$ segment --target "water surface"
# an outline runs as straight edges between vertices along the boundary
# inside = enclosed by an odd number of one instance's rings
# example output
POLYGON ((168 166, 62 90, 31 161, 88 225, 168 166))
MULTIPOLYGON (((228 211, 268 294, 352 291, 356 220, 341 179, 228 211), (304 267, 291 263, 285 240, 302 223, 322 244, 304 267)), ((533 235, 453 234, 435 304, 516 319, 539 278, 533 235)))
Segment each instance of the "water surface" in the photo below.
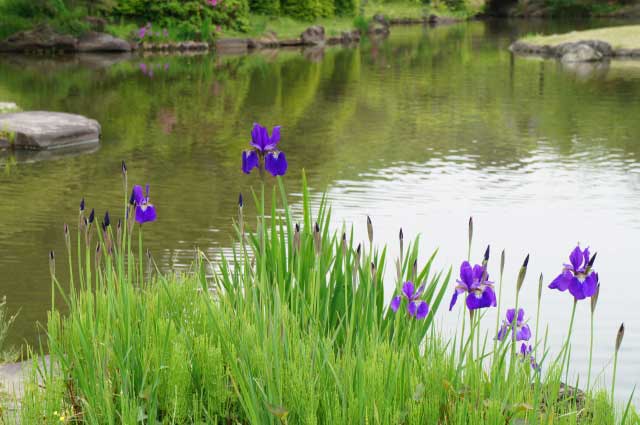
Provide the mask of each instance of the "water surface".
MULTIPOLYGON (((291 165, 285 181, 296 203, 303 167, 316 193, 326 190, 335 211, 335 224, 354 224, 358 238, 365 239, 365 215, 373 217, 376 241, 390 240, 392 253, 397 252, 396 236, 401 225, 407 238, 421 234, 425 253, 439 246, 438 268, 457 267, 466 254, 466 222, 473 215, 476 225, 473 257, 478 260, 489 243, 494 254, 489 273, 496 277, 499 251, 507 250, 505 297, 511 303, 517 269, 528 252, 532 257, 522 299, 527 312, 534 312, 538 274, 543 273, 548 284, 578 241, 598 252, 597 266, 602 283, 596 326, 594 371, 599 372, 611 359, 617 328, 623 320, 627 328, 619 365, 619 395, 624 398, 639 381, 640 359, 633 354, 640 349, 640 292, 636 291, 637 242, 640 238, 640 62, 615 62, 607 66, 566 68, 554 61, 512 57, 506 47, 520 34, 605 25, 601 22, 570 23, 499 22, 474 22, 435 29, 419 27, 395 28, 388 40, 365 41, 359 48, 268 52, 240 57, 77 57, 60 60, 0 57, 0 100, 17 102, 23 109, 45 109, 83 114, 101 121, 105 139, 97 151, 48 157, 4 154, 0 161, 0 278, 12 310, 22 309, 11 336, 11 343, 36 342, 50 302, 47 252, 63 253, 62 223, 75 224, 80 197, 101 214, 108 208, 116 218, 120 213, 120 160, 128 161, 131 182, 150 183, 159 218, 144 234, 155 259, 164 270, 188 268, 196 245, 215 260, 232 246, 231 218, 235 215, 237 194, 259 186, 259 177, 240 174, 240 151, 247 145, 251 122, 283 125, 283 146, 291 165)), ((555 347, 566 332, 572 303, 570 295, 544 290, 541 322, 549 325, 549 337, 555 347)), ((585 375, 588 345, 588 301, 578 307, 572 354, 576 370, 585 375)), ((440 310, 439 325, 450 333, 459 315, 440 310)))

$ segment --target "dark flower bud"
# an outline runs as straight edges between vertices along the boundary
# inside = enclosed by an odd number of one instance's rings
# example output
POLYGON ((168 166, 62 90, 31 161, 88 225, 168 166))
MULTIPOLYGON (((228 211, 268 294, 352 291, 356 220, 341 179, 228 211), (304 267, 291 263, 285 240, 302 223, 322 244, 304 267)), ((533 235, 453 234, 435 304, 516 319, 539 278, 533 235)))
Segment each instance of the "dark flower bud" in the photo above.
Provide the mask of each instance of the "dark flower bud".
POLYGON ((79 208, 80 212, 83 212, 85 209, 85 200, 83 197, 80 202, 80 204, 79 208))
POLYGON ((127 174, 127 168, 126 164, 124 160, 122 160, 121 165, 122 173, 125 177, 127 174))
POLYGON ((240 193, 238 199, 238 204, 241 209, 243 206, 243 197, 242 193, 240 193))
POLYGON ((402 241, 403 241, 403 230, 404 229, 400 228, 399 235, 399 240, 402 241))
POLYGON ((360 267, 361 251, 361 244, 358 244, 358 246, 356 250, 355 263, 355 268, 359 268, 360 267))
POLYGON ((418 270, 417 263, 417 259, 415 259, 413 263, 412 272, 412 281, 415 282, 417 277, 417 268, 418 270))
POLYGON ((504 248, 501 253, 500 268, 500 275, 502 276, 504 272, 505 260, 506 254, 504 248))
POLYGON ((345 231, 344 233, 343 231, 341 245, 342 255, 344 259, 346 257, 347 243, 347 239, 345 231))
POLYGON ((298 223, 295 224, 295 229, 293 237, 293 246, 294 250, 299 251, 301 246, 300 233, 300 227, 298 223))
POLYGON ((314 246, 317 254, 319 255, 321 250, 321 241, 320 228, 318 223, 316 221, 314 229, 314 246))
POLYGON ((374 262, 371 262, 371 272, 372 280, 375 284, 376 278, 377 268, 374 262))
POLYGON ((95 211, 96 210, 92 209, 89 216, 88 223, 88 224, 92 224, 94 222, 95 218, 95 211))
POLYGON ((469 247, 471 247, 473 236, 473 218, 471 217, 469 218, 468 227, 468 241, 469 247))
POLYGON ((587 268, 590 269, 592 268, 594 263, 597 256, 597 251, 590 259, 589 263, 588 264, 587 268))
POLYGON ((69 234, 69 229, 67 224, 65 223, 63 227, 63 230, 65 239, 68 238, 69 234))
POLYGON ((598 298, 600 289, 600 283, 598 283, 596 287, 595 291, 590 300, 591 302, 591 310, 592 314, 593 314, 597 305, 598 298))
POLYGON ((539 278, 538 295, 538 302, 540 302, 542 294, 543 284, 543 274, 541 273, 539 278))
POLYGON ((399 235, 400 254, 400 258, 402 262, 404 247, 404 237, 402 228, 400 228, 399 235))
POLYGON ((525 277, 529 260, 529 254, 528 254, 525 259, 521 268, 520 269, 517 280, 517 291, 519 292, 524 282, 525 277))
POLYGON ((368 237, 370 244, 372 244, 373 238, 373 229, 372 222, 369 216, 367 216, 367 229, 368 237))
POLYGON ((55 275, 55 255, 53 250, 50 250, 49 253, 49 263, 50 273, 53 278, 55 275))
POLYGON ((102 227, 105 232, 107 228, 108 227, 110 226, 110 219, 108 211, 105 214, 102 224, 102 227))
POLYGON ((101 257, 101 248, 99 242, 96 247, 95 256, 95 261, 96 265, 100 263, 101 257))
POLYGON ((485 263, 487 263, 490 257, 490 245, 487 245, 487 247, 485 251, 483 259, 485 263))
POLYGON ((620 348, 624 335, 625 330, 624 325, 624 323, 622 323, 618 331, 616 338, 616 344, 615 348, 616 352, 618 352, 620 348))

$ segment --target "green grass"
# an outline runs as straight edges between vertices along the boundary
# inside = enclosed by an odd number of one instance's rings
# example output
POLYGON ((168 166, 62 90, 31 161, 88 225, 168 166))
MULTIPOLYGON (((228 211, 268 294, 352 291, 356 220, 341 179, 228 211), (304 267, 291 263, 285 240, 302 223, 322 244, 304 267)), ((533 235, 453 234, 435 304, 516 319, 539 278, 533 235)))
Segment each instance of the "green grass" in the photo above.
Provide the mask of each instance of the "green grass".
MULTIPOLYGON (((2 408, 5 423, 164 424, 367 424, 491 424, 522 423, 589 424, 638 423, 634 409, 617 410, 611 403, 607 391, 589 391, 585 401, 559 397, 560 378, 569 370, 562 360, 570 346, 569 339, 555 359, 537 330, 534 345, 544 372, 532 370, 528 358, 520 359, 509 337, 500 343, 478 330, 484 314, 471 315, 467 328, 450 339, 442 337, 433 325, 441 304, 453 288, 451 269, 440 271, 431 268, 437 252, 425 255, 418 251, 418 242, 402 242, 399 259, 388 260, 386 248, 377 241, 374 226, 368 226, 369 241, 358 245, 351 230, 332 231, 331 211, 324 199, 316 211, 312 211, 309 192, 303 178, 302 215, 293 215, 280 177, 275 185, 265 184, 252 195, 258 215, 246 218, 241 206, 234 224, 237 237, 232 256, 212 265, 200 251, 189 274, 161 274, 144 252, 142 228, 131 221, 103 231, 95 224, 87 226, 81 211, 77 236, 65 235, 67 254, 52 262, 52 306, 58 296, 66 300, 68 314, 51 311, 47 325, 47 341, 53 367, 42 367, 36 357, 17 416, 2 408), (394 287, 396 294, 407 279, 426 286, 420 299, 432 307, 425 320, 417 320, 406 314, 406 300, 397 314, 389 309, 384 287, 394 287), (67 265, 70 271, 69 291, 62 291, 54 270, 67 265), (389 260, 394 272, 384 272, 389 260)), ((499 293, 520 285, 504 282, 500 271, 499 293)), ((125 177, 123 200, 127 203, 128 185, 125 177)), ((155 224, 144 224, 144 232, 153 232, 155 224)), ((520 283, 527 271, 521 267, 520 283)))
POLYGON ((522 39, 526 42, 537 45, 557 45, 562 43, 579 41, 584 40, 596 40, 605 41, 615 48, 640 49, 640 25, 630 25, 582 31, 575 31, 563 34, 546 36, 538 35, 529 35, 522 39))

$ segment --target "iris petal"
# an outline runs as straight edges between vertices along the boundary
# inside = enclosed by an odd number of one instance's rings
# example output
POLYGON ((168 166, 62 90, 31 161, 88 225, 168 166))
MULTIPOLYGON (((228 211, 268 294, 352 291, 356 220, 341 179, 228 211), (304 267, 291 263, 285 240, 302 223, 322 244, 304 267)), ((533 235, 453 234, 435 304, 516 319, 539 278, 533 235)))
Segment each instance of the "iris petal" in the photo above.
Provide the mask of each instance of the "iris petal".
POLYGON ((585 296, 582 283, 575 277, 571 279, 571 281, 568 288, 571 294, 573 295, 576 300, 581 300, 585 298, 585 296))
POLYGON ((253 168, 259 167, 259 161, 257 152, 253 150, 248 151, 242 151, 242 171, 246 174, 250 174, 253 168))
POLYGON ((427 315, 429 311, 429 307, 427 303, 423 301, 419 303, 416 313, 416 318, 420 320, 425 318, 427 315))
POLYGON ((569 258, 574 270, 578 271, 581 265, 582 265, 583 259, 583 253, 578 245, 577 247, 572 251, 569 258))
POLYGON ((390 305, 390 307, 395 313, 399 309, 401 302, 401 296, 397 296, 393 298, 390 305))
POLYGON ((466 284, 467 288, 471 289, 473 282, 473 271, 469 262, 468 261, 464 261, 461 265, 460 272, 460 283, 466 284))
POLYGON ((402 290, 406 298, 413 301, 415 288, 413 283, 410 281, 408 281, 403 284, 403 286, 402 290))
POLYGON ((456 304, 458 296, 458 292, 456 291, 454 291, 454 293, 450 302, 449 311, 451 311, 455 304, 456 304))

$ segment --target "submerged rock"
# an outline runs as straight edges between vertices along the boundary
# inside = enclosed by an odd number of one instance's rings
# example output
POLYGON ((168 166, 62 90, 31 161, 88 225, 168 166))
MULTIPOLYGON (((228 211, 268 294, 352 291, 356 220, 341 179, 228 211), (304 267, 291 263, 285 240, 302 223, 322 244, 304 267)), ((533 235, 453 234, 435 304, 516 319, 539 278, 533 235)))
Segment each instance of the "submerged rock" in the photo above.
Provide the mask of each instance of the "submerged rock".
POLYGON ((0 114, 4 113, 13 112, 20 110, 16 103, 10 102, 0 102, 0 114))
POLYGON ((561 61, 564 63, 581 62, 594 62, 599 61, 603 59, 603 55, 601 52, 586 44, 578 44, 576 45, 564 50, 561 57, 561 61))
POLYGON ((117 38, 105 33, 90 32, 85 34, 78 39, 77 50, 81 52, 127 52, 131 51, 131 47, 130 43, 124 40, 117 38))
POLYGON ((99 143, 101 128, 98 122, 80 115, 56 112, 38 111, 29 111, 4 114, 0 114, 0 148, 28 149, 43 150, 99 143))

